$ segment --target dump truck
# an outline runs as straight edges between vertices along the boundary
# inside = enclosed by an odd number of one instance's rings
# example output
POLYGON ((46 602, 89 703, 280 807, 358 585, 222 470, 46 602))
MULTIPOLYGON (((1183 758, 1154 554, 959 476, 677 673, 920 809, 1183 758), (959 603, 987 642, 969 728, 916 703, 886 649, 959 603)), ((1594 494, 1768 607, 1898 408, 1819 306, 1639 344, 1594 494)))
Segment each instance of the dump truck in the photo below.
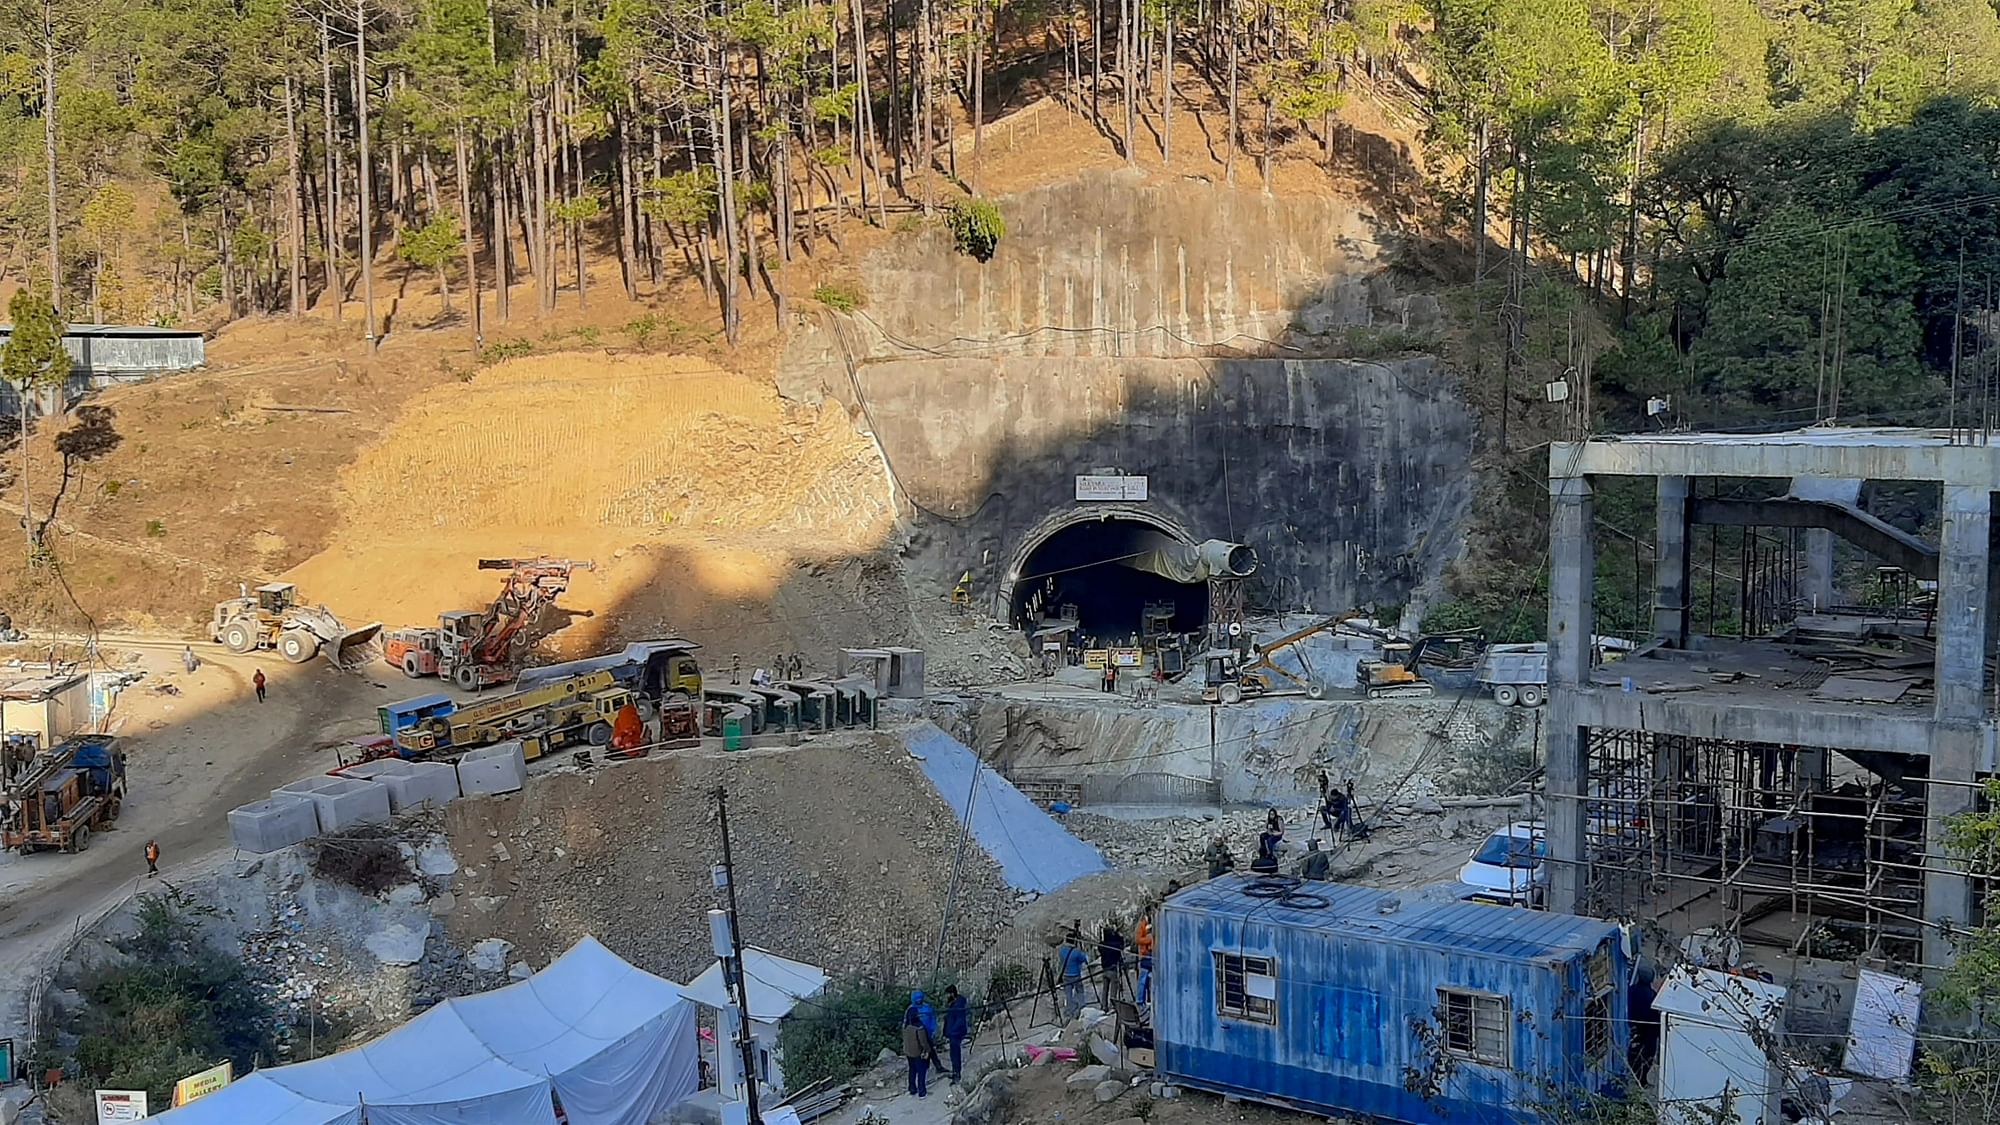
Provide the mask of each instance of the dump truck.
POLYGON ((382 628, 380 622, 349 630, 325 605, 310 606, 299 603, 296 586, 290 583, 269 583, 214 605, 209 637, 238 655, 259 650, 276 650, 288 663, 304 663, 323 652, 337 667, 354 669, 372 658, 382 628))
POLYGON ((124 759, 113 735, 89 734, 70 739, 38 758, 0 793, 0 846, 27 854, 46 850, 85 851, 95 833, 110 829, 120 814, 125 791, 124 759))
POLYGON ((403 756, 424 756, 470 749, 510 739, 521 739, 526 757, 532 759, 569 745, 606 746, 610 741, 613 721, 619 708, 639 697, 607 671, 599 670, 540 684, 522 691, 483 700, 423 718, 395 732, 394 743, 403 756))
POLYGON ((439 676, 468 691, 513 681, 519 672, 519 650, 530 640, 528 630, 567 588, 574 571, 595 568, 592 561, 542 557, 479 559, 478 569, 509 571, 499 596, 484 610, 443 612, 437 626, 399 629, 386 634, 383 659, 411 678, 439 676))
POLYGON ((1478 682, 1502 706, 1538 707, 1545 701, 1548 681, 1548 656, 1546 642, 1494 645, 1487 649, 1480 667, 1478 682))

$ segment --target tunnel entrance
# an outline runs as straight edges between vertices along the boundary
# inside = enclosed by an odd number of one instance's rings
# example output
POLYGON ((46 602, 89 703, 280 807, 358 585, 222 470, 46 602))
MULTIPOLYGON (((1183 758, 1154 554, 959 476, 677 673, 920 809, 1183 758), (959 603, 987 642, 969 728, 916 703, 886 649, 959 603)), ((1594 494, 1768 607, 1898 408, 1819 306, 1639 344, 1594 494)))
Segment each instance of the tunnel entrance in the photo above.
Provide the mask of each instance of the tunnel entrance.
POLYGON ((1206 580, 1180 581, 1158 571, 1177 569, 1160 563, 1161 556, 1190 553, 1196 548, 1185 536, 1137 518, 1109 517, 1069 523, 1052 531, 1029 548, 1012 583, 1010 618, 1019 627, 1032 633, 1073 617, 1073 638, 1087 646, 1138 644, 1155 633, 1193 633, 1207 627, 1210 594, 1206 580))

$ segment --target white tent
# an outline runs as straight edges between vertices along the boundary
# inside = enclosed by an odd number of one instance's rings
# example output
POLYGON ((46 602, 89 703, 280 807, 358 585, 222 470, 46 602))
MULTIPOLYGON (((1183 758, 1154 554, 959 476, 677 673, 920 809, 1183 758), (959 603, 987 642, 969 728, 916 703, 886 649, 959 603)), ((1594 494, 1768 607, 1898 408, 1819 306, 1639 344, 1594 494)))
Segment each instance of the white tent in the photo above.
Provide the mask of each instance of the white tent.
POLYGON ((695 1092, 698 1084, 698 1055, 693 1006, 680 997, 678 986, 628 965, 592 938, 586 938, 542 972, 514 986, 442 1003, 368 1045, 304 1064, 266 1069, 163 1117, 181 1125, 556 1125, 552 1097, 559 1097, 571 1125, 640 1125, 695 1092))

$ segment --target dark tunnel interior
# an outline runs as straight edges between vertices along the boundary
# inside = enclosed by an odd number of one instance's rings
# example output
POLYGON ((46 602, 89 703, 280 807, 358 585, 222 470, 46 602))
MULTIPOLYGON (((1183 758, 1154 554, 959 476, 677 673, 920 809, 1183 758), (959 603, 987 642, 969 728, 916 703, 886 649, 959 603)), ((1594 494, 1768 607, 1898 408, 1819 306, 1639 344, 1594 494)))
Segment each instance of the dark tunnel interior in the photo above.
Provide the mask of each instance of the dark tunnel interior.
POLYGON ((1028 630, 1059 620, 1072 605, 1077 619, 1077 638, 1089 645, 1138 643, 1148 605, 1172 607, 1166 632, 1192 632, 1207 626, 1208 588, 1205 582, 1183 583, 1134 567, 1133 563, 1167 539, 1158 528, 1135 520, 1113 518, 1061 527, 1029 552, 1015 581, 1011 611, 1013 623, 1028 630))

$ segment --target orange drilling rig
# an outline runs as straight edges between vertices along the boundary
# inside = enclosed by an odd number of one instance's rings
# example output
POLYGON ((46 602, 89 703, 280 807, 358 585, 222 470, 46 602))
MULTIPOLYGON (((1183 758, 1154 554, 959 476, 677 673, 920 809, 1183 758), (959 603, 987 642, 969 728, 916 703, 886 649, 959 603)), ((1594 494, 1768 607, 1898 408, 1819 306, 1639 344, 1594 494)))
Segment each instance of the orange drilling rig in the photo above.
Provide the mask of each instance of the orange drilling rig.
POLYGON ((478 559, 480 570, 505 570, 509 572, 500 595, 484 610, 441 613, 438 626, 401 629, 385 634, 384 659, 410 677, 439 676, 469 691, 511 681, 518 672, 518 654, 532 639, 527 631, 567 588, 573 571, 594 569, 594 562, 539 556, 526 559, 478 559))

